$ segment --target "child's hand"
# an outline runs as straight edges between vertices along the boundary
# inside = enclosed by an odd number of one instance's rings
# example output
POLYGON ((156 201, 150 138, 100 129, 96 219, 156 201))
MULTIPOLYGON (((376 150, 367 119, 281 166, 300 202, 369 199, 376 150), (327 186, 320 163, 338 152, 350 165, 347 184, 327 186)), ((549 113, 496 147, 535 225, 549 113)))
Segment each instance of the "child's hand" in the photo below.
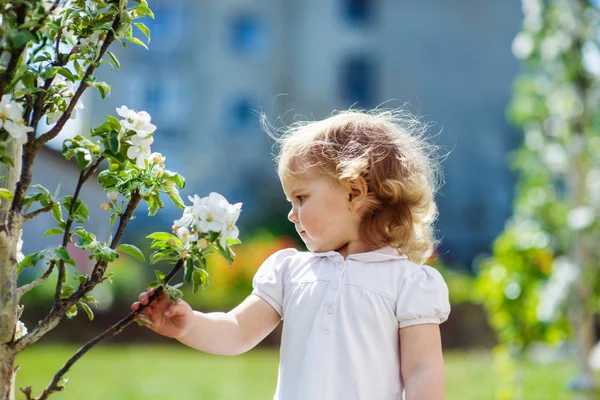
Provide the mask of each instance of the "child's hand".
MULTIPOLYGON (((153 324, 145 324, 152 330, 162 335, 173 338, 179 338, 185 335, 193 323, 194 317, 194 313, 189 304, 182 300, 178 300, 176 303, 171 302, 167 294, 163 294, 148 305, 141 313, 136 316, 136 319, 144 318, 150 320, 153 324)), ((138 302, 134 302, 131 306, 131 310, 137 310, 141 304, 144 305, 148 304, 150 296, 154 295, 155 287, 145 292, 141 293, 138 302)))

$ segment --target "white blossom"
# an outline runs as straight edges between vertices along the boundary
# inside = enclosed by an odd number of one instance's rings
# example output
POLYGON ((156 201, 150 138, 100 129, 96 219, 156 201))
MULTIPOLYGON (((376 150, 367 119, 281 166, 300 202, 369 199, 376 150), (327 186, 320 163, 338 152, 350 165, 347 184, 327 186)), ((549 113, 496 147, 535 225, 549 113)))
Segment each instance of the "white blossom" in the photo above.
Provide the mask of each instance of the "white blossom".
POLYGON ((552 172, 557 173, 563 173, 567 170, 568 166, 568 157, 566 151, 563 146, 555 143, 550 143, 545 146, 543 150, 541 155, 544 162, 549 168, 552 172))
POLYGON ((514 56, 520 59, 526 59, 530 55, 534 48, 534 43, 533 39, 530 34, 524 32, 520 32, 513 40, 511 49, 514 56))
POLYGON ((106 194, 109 200, 112 200, 110 201, 115 202, 118 198, 118 193, 115 191, 110 191, 106 193, 106 194))
POLYGON ((151 121, 151 116, 147 112, 143 111, 137 112, 123 105, 119 108, 115 109, 119 115, 124 118, 121 122, 121 126, 126 130, 130 130, 135 131, 138 136, 142 137, 146 137, 151 134, 156 130, 156 126, 150 123, 151 121))
POLYGON ((183 227, 179 227, 176 231, 176 234, 184 243, 195 242, 198 240, 198 234, 194 233, 193 235, 188 228, 183 227))
MULTIPOLYGON (((206 197, 201 198, 197 195, 187 197, 193 205, 185 207, 182 217, 174 222, 174 231, 181 239, 183 235, 189 235, 192 230, 197 234, 211 232, 218 233, 219 243, 222 248, 226 248, 228 239, 237 239, 239 236, 239 229, 235 226, 240 214, 242 203, 231 204, 220 194, 213 192, 206 197)), ((201 242, 202 237, 197 245, 206 247, 207 243, 201 242)), ((198 240, 198 236, 195 236, 193 241, 198 240)))
POLYGON ((568 215, 567 220, 569 228, 573 230, 581 230, 586 228, 590 226, 594 222, 595 218, 594 208, 587 206, 580 206, 571 210, 568 215))
POLYGON ((29 332, 28 331, 24 323, 19 320, 18 322, 17 320, 15 335, 15 340, 17 340, 21 338, 27 334, 29 332))
POLYGON ((239 217, 241 210, 241 203, 237 203, 233 205, 229 205, 226 214, 224 228, 221 233, 220 239, 220 243, 222 248, 226 248, 228 238, 237 239, 239 236, 239 230, 236 225, 235 225, 239 217))
POLYGON ((556 312, 558 308, 568 296, 571 284, 576 280, 579 273, 578 266, 565 257, 557 257, 554 261, 551 268, 552 272, 548 281, 540 290, 537 311, 538 318, 542 321, 552 321, 556 316, 556 312))
POLYGON ((0 103, 0 127, 5 129, 13 139, 17 141, 17 143, 22 144, 27 141, 27 133, 33 131, 33 128, 26 125, 23 119, 23 114, 24 110, 21 104, 15 101, 13 101, 11 95, 4 95, 0 103))
POLYGON ((127 151, 128 158, 135 161, 136 166, 143 169, 145 166, 144 160, 150 156, 151 152, 150 146, 153 142, 154 139, 151 137, 145 138, 138 135, 132 136, 128 142, 131 145, 127 151))

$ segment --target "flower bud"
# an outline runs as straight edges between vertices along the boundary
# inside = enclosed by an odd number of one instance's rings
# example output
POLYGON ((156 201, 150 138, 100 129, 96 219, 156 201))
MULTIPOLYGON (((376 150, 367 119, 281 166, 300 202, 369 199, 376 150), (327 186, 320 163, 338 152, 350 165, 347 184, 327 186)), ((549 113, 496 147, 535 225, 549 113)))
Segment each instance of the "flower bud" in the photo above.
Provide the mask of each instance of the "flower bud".
POLYGON ((175 188, 174 188, 169 191, 169 196, 174 197, 178 196, 179 195, 179 191, 175 188))
POLYGON ((208 241, 204 238, 200 238, 196 243, 197 247, 201 250, 202 250, 208 247, 208 241))
POLYGON ((111 204, 109 203, 102 203, 100 207, 102 210, 107 211, 111 209, 111 204))
POLYGON ((174 246, 175 246, 176 242, 175 242, 174 238, 169 238, 167 242, 169 245, 174 246))
POLYGON ((109 199, 113 202, 115 202, 116 201, 118 197, 118 193, 115 191, 110 191, 106 193, 108 198, 109 199))
POLYGON ((188 257, 189 253, 189 251, 185 250, 183 250, 179 252, 179 257, 182 259, 186 259, 188 257))
POLYGON ((162 167, 158 167, 160 168, 157 168, 156 176, 159 178, 163 178, 161 177, 163 176, 165 171, 164 170, 162 167))
POLYGON ((179 227, 180 226, 178 226, 174 224, 173 226, 172 224, 172 232, 176 232, 179 227))
POLYGON ((174 181, 166 180, 165 182, 165 186, 167 187, 174 188, 176 184, 174 181))
POLYGON ((161 153, 155 152, 151 154, 148 160, 150 165, 155 164, 156 164, 162 167, 163 166, 166 159, 161 153))

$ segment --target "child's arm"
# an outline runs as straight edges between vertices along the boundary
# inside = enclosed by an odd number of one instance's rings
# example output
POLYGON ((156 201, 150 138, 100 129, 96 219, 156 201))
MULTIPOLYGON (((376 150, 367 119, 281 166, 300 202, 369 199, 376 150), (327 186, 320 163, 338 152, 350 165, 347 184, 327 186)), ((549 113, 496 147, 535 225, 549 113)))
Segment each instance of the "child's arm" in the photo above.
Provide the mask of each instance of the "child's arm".
POLYGON ((190 347, 209 353, 224 355, 238 355, 250 350, 266 337, 279 324, 281 317, 266 301, 256 295, 251 295, 239 305, 228 313, 217 312, 213 313, 202 313, 194 310, 194 319, 190 328, 184 336, 176 339, 190 347))
MULTIPOLYGON (((227 313, 218 312, 212 313, 202 313, 194 310, 183 300, 173 303, 169 300, 168 296, 164 294, 149 305, 137 318, 147 318, 153 323, 148 327, 158 333, 175 339, 193 348, 210 353, 224 355, 235 355, 243 353, 251 349, 263 339, 279 324, 281 317, 266 301, 256 295, 251 295, 233 310, 227 313)), ((136 310, 140 304, 148 304, 148 298, 153 294, 154 288, 139 295, 139 301, 132 304, 131 309, 136 310)))
POLYGON ((445 391, 444 372, 444 366, 439 325, 435 324, 420 324, 399 329, 401 361, 401 373, 404 384, 406 400, 443 400, 445 391))

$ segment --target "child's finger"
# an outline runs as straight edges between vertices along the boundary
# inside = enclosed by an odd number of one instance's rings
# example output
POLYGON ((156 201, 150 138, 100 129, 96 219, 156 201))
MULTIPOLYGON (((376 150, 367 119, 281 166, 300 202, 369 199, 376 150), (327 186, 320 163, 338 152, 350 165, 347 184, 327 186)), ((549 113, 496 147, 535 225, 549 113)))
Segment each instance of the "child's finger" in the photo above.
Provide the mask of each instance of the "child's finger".
POLYGON ((148 303, 148 292, 143 292, 139 295, 138 299, 140 304, 144 305, 148 303))
POLYGON ((173 303, 165 310, 164 315, 168 317, 172 317, 182 313, 183 309, 183 304, 179 299, 177 302, 173 303))
POLYGON ((134 302, 130 307, 130 309, 134 311, 138 309, 140 304, 139 302, 134 302))

